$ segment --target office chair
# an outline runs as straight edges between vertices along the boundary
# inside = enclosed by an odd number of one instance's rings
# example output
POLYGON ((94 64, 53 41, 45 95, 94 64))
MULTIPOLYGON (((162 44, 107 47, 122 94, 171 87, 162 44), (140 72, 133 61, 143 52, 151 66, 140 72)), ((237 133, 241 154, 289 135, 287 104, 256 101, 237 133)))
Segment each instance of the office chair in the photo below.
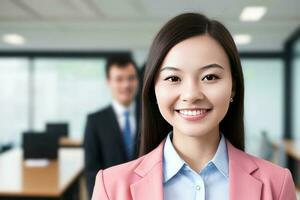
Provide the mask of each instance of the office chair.
POLYGON ((41 132, 27 132, 23 133, 23 158, 26 159, 57 159, 58 155, 58 137, 55 135, 47 133, 41 132))
POLYGON ((47 123, 46 126, 46 132, 48 133, 57 135, 59 138, 64 137, 68 137, 69 131, 68 123, 47 123))

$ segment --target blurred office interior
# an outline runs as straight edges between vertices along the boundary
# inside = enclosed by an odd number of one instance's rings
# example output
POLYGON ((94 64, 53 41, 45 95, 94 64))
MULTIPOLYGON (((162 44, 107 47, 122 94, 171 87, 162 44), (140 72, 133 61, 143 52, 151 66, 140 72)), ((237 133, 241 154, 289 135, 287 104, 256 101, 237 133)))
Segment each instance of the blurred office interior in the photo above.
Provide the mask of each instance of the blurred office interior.
MULTIPOLYGON (((82 176, 83 161, 81 144, 83 137, 87 114, 107 105, 112 100, 106 84, 104 65, 108 56, 115 54, 131 54, 140 68, 147 61, 147 54, 152 40, 159 29, 168 19, 182 12, 199 12, 224 23, 233 35, 240 53, 245 81, 245 115, 246 151, 291 169, 296 183, 300 188, 300 144, 300 111, 300 0, 294 0, 250 0, 239 1, 233 0, 222 1, 210 0, 188 0, 184 1, 178 0, 153 1, 140 0, 0 0, 0 150, 0 165, 2 156, 22 147, 23 132, 47 132, 47 124, 67 124, 68 134, 64 137, 65 141, 60 140, 61 146, 69 147, 61 154, 78 156, 76 178, 82 176), (244 12, 250 7, 253 11, 248 19, 244 12)), ((0 172, 0 200, 1 194, 10 195, 4 190, 13 191, 13 184, 6 186, 2 178, 6 172, 0 172), (6 187, 1 190, 1 185, 6 187)), ((78 198, 85 199, 84 191, 78 198)), ((83 191, 85 186, 79 186, 83 191)), ((72 164, 72 160, 66 160, 72 164)))

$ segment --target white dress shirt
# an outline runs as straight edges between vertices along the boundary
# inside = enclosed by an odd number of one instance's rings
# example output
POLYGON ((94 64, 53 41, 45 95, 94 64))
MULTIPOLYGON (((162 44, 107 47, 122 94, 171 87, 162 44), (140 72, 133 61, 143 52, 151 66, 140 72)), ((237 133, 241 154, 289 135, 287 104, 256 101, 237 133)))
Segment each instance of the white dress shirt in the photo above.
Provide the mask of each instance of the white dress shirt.
POLYGON ((129 111, 129 119, 131 131, 131 135, 133 139, 135 136, 136 128, 136 124, 135 107, 135 103, 134 101, 127 107, 124 106, 115 100, 113 100, 112 105, 114 111, 117 117, 117 119, 119 126, 121 129, 121 131, 123 131, 125 127, 125 114, 124 116, 125 111, 129 111))

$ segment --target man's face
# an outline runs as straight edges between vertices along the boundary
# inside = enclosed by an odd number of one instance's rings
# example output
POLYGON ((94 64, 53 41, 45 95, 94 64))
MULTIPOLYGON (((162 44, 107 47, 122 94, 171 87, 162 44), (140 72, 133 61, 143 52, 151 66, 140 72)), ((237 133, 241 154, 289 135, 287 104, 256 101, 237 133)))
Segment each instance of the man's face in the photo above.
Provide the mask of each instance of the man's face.
POLYGON ((137 72, 136 71, 132 63, 128 63, 125 67, 121 67, 117 65, 112 65, 109 72, 107 82, 111 90, 113 98, 123 105, 126 106, 130 105, 134 98, 137 90, 138 84, 137 72))

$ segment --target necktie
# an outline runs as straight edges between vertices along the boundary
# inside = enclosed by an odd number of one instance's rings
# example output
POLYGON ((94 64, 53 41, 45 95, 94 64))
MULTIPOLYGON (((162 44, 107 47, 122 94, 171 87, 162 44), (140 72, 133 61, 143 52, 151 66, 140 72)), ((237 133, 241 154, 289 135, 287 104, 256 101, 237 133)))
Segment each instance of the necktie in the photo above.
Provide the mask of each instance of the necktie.
POLYGON ((125 145, 128 158, 130 159, 132 158, 133 148, 131 133, 130 123, 129 118, 129 113, 130 115, 129 111, 125 111, 124 113, 125 117, 125 124, 123 132, 124 141, 125 145))

